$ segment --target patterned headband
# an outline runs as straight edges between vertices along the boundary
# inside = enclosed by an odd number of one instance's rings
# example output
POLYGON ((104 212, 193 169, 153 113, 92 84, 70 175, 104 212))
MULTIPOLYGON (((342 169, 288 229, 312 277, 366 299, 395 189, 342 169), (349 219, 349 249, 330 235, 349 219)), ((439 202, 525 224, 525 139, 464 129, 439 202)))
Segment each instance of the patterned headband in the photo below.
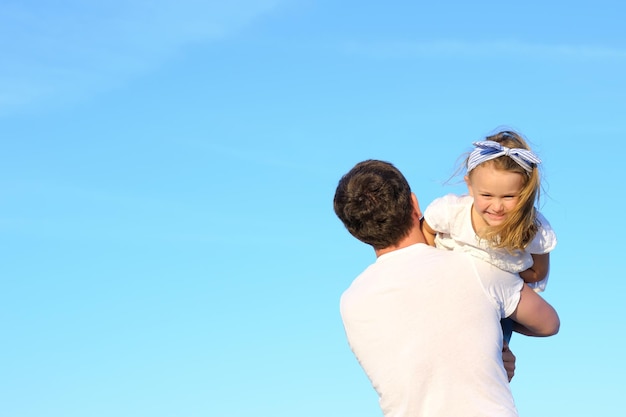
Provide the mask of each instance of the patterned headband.
POLYGON ((470 154, 467 164, 467 171, 468 173, 484 162, 503 156, 508 156, 528 172, 531 173, 535 165, 541 163, 541 161, 532 151, 520 148, 510 148, 503 146, 499 143, 494 141, 481 141, 472 143, 476 147, 470 154))

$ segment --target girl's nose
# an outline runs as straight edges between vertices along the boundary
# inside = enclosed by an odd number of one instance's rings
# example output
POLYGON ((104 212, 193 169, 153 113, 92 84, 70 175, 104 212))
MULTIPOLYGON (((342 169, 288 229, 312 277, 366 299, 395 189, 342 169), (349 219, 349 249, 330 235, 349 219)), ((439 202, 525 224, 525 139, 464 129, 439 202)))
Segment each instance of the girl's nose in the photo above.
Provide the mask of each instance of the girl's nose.
POLYGON ((494 200, 492 204, 494 211, 498 212, 502 212, 504 209, 504 205, 502 201, 500 200, 494 200))

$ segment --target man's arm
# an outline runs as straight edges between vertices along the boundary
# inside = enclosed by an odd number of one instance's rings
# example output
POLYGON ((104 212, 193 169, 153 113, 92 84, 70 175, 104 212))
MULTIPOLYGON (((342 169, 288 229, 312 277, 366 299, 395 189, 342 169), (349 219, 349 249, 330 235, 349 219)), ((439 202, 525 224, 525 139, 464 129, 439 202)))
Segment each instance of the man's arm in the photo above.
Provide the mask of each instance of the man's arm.
POLYGON ((514 326, 514 330, 519 333, 529 336, 545 337, 554 335, 558 333, 560 326, 560 320, 555 309, 540 296, 531 289, 528 285, 524 284, 521 291, 520 300, 516 309, 510 317, 515 321, 514 326))

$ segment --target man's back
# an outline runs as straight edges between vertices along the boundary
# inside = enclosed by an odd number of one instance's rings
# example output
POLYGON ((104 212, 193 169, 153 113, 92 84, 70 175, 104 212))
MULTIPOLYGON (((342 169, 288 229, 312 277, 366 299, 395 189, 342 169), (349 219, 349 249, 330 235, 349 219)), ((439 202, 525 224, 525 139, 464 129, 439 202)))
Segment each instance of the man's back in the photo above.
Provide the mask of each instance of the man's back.
POLYGON ((381 256, 356 279, 341 298, 341 312, 350 346, 380 396, 380 405, 386 417, 517 416, 506 373, 502 365, 500 317, 511 313, 517 305, 522 282, 510 274, 495 271, 489 266, 462 254, 438 250, 423 244, 416 244, 381 256), (481 273, 482 282, 475 268, 490 272, 481 273))

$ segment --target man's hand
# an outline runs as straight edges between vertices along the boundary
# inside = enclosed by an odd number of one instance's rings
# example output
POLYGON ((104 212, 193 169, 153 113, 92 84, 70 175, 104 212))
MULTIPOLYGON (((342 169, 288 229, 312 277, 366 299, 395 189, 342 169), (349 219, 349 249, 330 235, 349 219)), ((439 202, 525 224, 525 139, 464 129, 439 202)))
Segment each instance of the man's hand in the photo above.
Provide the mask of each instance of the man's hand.
POLYGON ((502 353, 503 364, 508 376, 509 382, 511 381, 514 375, 515 369, 515 365, 516 357, 509 348, 508 344, 504 342, 502 353))

